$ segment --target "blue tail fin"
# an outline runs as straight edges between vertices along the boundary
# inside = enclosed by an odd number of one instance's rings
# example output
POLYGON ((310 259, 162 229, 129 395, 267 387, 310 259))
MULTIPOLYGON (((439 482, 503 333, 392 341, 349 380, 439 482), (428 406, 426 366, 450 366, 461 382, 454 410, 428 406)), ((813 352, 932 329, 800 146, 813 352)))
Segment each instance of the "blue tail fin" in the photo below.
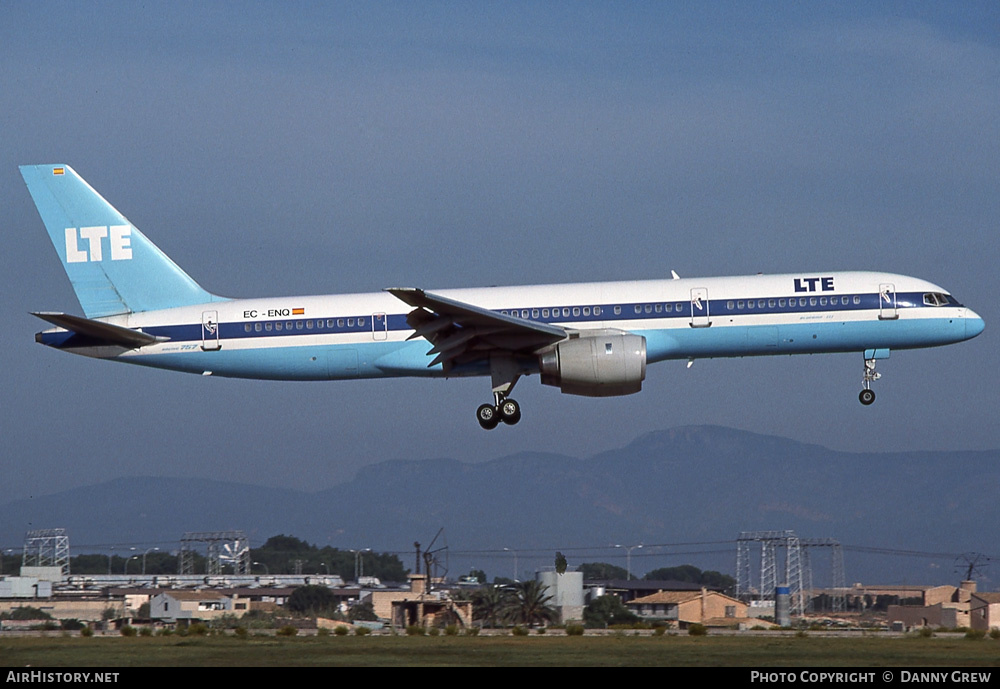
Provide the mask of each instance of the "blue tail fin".
POLYGON ((20 167, 21 173, 85 314, 89 318, 191 305, 221 300, 202 288, 67 165, 32 165, 20 167))

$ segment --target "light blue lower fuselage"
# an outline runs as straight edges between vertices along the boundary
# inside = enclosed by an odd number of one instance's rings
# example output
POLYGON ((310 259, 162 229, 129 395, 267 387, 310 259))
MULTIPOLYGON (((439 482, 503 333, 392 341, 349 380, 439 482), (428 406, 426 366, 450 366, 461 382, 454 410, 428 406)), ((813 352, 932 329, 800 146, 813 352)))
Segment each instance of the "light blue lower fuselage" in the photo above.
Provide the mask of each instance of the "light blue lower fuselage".
MULTIPOLYGON (((574 331, 609 328, 644 336, 648 363, 664 360, 903 349, 938 346, 967 340, 983 330, 983 319, 931 283, 898 275, 871 273, 829 273, 832 289, 825 293, 795 293, 796 276, 784 275, 456 290, 440 292, 499 312, 562 326, 574 331), (891 310, 879 286, 888 284, 893 287, 891 310), (926 303, 928 293, 944 297, 926 303), (691 299, 697 289, 708 298, 691 299)), ((106 320, 170 339, 142 349, 92 351, 63 331, 49 331, 42 342, 68 351, 154 367, 217 376, 285 380, 326 380, 412 376, 489 375, 488 361, 444 371, 439 364, 428 368, 430 344, 425 339, 405 340, 414 332, 406 323, 407 307, 386 293, 364 295, 219 301, 202 305, 115 317, 106 320), (218 336, 206 334, 206 314, 214 314, 218 336)))

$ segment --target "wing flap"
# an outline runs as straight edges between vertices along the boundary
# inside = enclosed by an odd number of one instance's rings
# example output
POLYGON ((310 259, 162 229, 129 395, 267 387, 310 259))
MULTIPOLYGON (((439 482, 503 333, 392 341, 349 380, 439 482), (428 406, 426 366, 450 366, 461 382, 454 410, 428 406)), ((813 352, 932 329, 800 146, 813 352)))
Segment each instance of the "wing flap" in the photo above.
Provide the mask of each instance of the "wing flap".
POLYGON ((451 299, 416 288, 388 288, 387 291, 415 309, 407 315, 407 322, 415 331, 408 339, 423 337, 433 344, 427 355, 436 355, 428 367, 440 364, 447 370, 456 364, 465 364, 489 359, 492 354, 530 354, 542 347, 567 338, 568 332, 559 326, 502 314, 471 304, 451 299))

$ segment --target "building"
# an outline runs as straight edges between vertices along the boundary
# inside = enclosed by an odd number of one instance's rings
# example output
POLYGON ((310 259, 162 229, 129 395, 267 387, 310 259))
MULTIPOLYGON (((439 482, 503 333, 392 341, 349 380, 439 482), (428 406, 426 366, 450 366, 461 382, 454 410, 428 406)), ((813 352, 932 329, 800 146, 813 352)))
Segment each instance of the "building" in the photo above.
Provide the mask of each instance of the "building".
POLYGON ((220 591, 202 590, 172 590, 157 594, 150 599, 150 619, 167 622, 188 621, 206 621, 226 616, 241 617, 248 611, 249 600, 220 591))
POLYGON ((390 619, 393 627, 399 629, 409 626, 431 627, 452 624, 468 627, 472 625, 472 601, 454 601, 444 592, 428 592, 428 576, 423 574, 413 574, 409 576, 411 587, 409 591, 373 591, 367 599, 371 602, 376 615, 381 619, 390 619))
POLYGON ((584 607, 583 572, 565 572, 560 574, 555 571, 544 571, 537 574, 537 578, 546 588, 546 595, 551 596, 550 604, 558 611, 560 623, 565 623, 571 620, 582 620, 584 607))
POLYGON ((643 620, 673 622, 683 629, 694 622, 708 626, 722 626, 727 627, 750 623, 758 624, 758 620, 751 620, 747 614, 747 605, 736 599, 716 591, 710 591, 703 588, 698 591, 673 591, 665 590, 635 599, 626 603, 627 607, 643 620))
MULTIPOLYGON (((936 627, 951 628, 971 626, 970 610, 972 597, 976 594, 976 582, 967 580, 961 582, 959 587, 950 586, 914 587, 908 592, 921 594, 918 599, 923 604, 905 605, 887 605, 887 621, 890 627, 905 630, 921 627, 936 627)), ((916 597, 910 596, 910 601, 916 597)))
POLYGON ((975 630, 988 631, 995 629, 1000 629, 1000 593, 972 593, 970 597, 970 627, 975 630))

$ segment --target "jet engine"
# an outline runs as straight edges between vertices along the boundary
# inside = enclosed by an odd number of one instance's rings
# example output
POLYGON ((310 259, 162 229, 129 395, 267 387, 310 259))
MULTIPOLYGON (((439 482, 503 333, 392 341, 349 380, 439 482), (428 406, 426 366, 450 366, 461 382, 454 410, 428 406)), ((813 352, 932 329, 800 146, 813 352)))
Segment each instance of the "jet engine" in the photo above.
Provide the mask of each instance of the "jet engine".
POLYGON ((540 353, 539 362, 542 384, 560 387, 562 393, 594 397, 620 396, 639 392, 645 377, 646 363, 646 341, 644 337, 615 330, 583 334, 563 341, 540 353))

